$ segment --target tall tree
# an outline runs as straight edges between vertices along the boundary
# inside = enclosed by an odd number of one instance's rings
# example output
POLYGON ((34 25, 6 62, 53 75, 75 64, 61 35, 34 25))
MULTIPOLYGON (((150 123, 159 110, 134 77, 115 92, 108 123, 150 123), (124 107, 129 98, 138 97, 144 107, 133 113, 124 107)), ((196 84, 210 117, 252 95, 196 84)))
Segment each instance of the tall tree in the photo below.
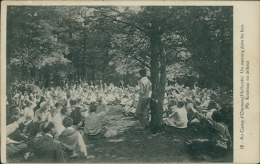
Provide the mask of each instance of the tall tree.
MULTIPOLYGON (((225 22, 230 25, 230 22, 222 21, 222 25, 215 22, 220 21, 226 13, 228 21, 232 20, 232 15, 230 15, 230 7, 175 7, 169 6, 159 7, 146 6, 144 7, 96 7, 95 9, 100 13, 98 18, 106 19, 107 21, 111 21, 120 29, 117 35, 114 35, 113 45, 116 50, 112 52, 123 55, 127 58, 131 58, 135 60, 141 65, 150 69, 151 74, 152 88, 153 93, 152 95, 151 112, 152 118, 151 122, 154 132, 160 129, 162 122, 163 105, 166 79, 166 65, 180 62, 182 60, 188 60, 189 57, 187 57, 181 53, 190 51, 194 59, 198 57, 203 61, 199 68, 195 67, 197 72, 213 77, 210 72, 205 72, 205 67, 209 67, 206 61, 210 61, 209 58, 212 58, 205 52, 212 52, 215 56, 215 60, 218 56, 220 61, 222 54, 213 51, 213 47, 216 42, 216 33, 225 26, 225 22), (199 31, 201 35, 195 36, 199 31), (206 59, 202 55, 207 56, 206 59), (199 39, 200 36, 204 39, 199 39)), ((225 40, 224 34, 230 38, 230 32, 222 33, 221 40, 225 40)), ((194 60, 195 61, 190 60, 190 64, 192 63, 194 67, 195 65, 202 61, 194 60)), ((226 47, 230 48, 230 45, 226 47)))

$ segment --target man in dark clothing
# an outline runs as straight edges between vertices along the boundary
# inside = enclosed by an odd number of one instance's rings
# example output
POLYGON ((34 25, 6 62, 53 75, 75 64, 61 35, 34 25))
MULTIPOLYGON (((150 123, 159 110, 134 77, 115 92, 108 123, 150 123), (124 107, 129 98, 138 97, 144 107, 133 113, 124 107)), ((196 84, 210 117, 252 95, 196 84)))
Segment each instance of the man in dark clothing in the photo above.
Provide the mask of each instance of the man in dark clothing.
POLYGON ((53 134, 54 124, 51 122, 47 122, 43 124, 42 130, 44 133, 44 135, 42 137, 36 138, 33 139, 32 144, 33 154, 34 152, 35 158, 33 159, 35 162, 54 163, 61 163, 66 162, 66 161, 64 157, 64 153, 62 148, 62 144, 58 141, 53 139, 53 134))
POLYGON ((28 128, 29 129, 28 132, 29 133, 28 138, 29 142, 34 138, 37 136, 38 132, 40 132, 40 125, 42 125, 38 122, 35 122, 31 124, 28 128))
POLYGON ((77 106, 73 106, 74 109, 72 111, 70 115, 70 116, 73 120, 73 125, 78 126, 81 121, 83 117, 80 111, 81 107, 77 106))

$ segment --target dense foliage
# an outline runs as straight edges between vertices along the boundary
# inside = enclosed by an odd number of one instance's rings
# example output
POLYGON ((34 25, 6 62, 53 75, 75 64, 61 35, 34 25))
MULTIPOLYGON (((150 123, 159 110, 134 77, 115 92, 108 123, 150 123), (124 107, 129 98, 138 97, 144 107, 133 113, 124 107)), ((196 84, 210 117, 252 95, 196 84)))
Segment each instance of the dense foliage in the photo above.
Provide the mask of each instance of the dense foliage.
POLYGON ((7 58, 8 78, 9 82, 33 79, 43 85, 44 83, 57 82, 62 79, 78 83, 82 81, 109 80, 111 76, 115 78, 114 83, 129 76, 136 73, 140 67, 151 68, 151 41, 150 43, 151 35, 157 31, 152 31, 152 25, 156 26, 155 30, 159 30, 158 34, 163 45, 167 60, 167 78, 171 80, 177 77, 190 76, 199 76, 201 80, 201 84, 208 86, 215 84, 232 88, 232 17, 232 7, 111 7, 68 7, 8 6, 7 29, 7 58))

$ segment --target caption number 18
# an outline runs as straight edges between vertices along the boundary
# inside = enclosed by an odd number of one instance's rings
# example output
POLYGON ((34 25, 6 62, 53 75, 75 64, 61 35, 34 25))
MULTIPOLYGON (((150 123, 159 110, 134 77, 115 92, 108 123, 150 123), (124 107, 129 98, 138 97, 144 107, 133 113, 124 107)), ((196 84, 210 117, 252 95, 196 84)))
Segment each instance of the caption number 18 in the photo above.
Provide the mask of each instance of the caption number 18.
POLYGON ((244 149, 244 145, 240 145, 240 149, 244 149))

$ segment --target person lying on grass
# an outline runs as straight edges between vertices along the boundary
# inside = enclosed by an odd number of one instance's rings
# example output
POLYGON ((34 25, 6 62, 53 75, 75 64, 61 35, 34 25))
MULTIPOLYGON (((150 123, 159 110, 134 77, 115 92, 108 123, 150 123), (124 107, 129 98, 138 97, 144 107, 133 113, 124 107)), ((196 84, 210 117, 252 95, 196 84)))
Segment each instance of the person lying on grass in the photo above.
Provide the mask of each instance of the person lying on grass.
POLYGON ((105 110, 99 113, 95 113, 97 112, 97 107, 95 103, 92 103, 89 108, 89 115, 85 118, 85 122, 84 131, 85 134, 88 139, 97 139, 101 137, 106 133, 107 129, 104 127, 102 127, 101 121, 105 116, 108 111, 106 104, 102 103, 102 105, 104 109, 105 110))
MULTIPOLYGON (((222 117, 223 117, 219 111, 215 110, 212 114, 211 118, 206 117, 205 115, 198 112, 193 107, 192 109, 193 111, 195 116, 200 122, 204 122, 209 128, 209 133, 210 135, 208 139, 208 142, 204 143, 203 143, 206 149, 214 154, 214 155, 218 156, 220 155, 222 156, 227 153, 226 152, 227 149, 232 149, 232 140, 228 130, 227 124, 223 123, 222 117)), ((192 150, 195 150, 198 145, 198 142, 191 142, 189 144, 192 150)))

